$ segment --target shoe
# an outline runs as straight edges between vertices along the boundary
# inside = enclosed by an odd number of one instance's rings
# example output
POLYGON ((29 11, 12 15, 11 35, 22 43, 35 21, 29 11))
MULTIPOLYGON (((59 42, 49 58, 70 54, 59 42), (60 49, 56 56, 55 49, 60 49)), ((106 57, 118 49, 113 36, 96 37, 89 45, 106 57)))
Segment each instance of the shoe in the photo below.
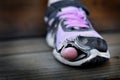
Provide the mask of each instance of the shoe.
MULTIPOLYGON (((103 37, 98 34, 94 29, 88 17, 89 13, 85 7, 80 2, 73 0, 69 1, 65 0, 67 1, 60 1, 55 3, 48 7, 45 17, 45 21, 48 25, 48 32, 46 38, 46 42, 47 40, 48 45, 54 48, 53 53, 54 57, 59 61, 64 64, 71 66, 81 66, 85 64, 94 63, 94 64, 101 63, 105 62, 105 61, 109 60, 110 56, 107 44, 103 37), (63 50, 67 48, 74 48, 77 52, 78 53, 76 57, 73 59, 67 59, 61 55, 62 50, 63 50)), ((73 51, 75 52, 74 49, 73 51)))

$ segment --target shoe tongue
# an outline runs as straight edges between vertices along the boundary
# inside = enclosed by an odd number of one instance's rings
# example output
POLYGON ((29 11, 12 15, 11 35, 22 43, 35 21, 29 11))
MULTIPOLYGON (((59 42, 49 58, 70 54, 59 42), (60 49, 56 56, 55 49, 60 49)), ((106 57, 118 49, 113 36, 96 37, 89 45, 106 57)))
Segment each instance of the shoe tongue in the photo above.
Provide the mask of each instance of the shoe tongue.
POLYGON ((61 18, 59 19, 64 19, 65 21, 64 20, 64 25, 69 25, 66 27, 71 27, 69 28, 73 27, 74 29, 87 28, 89 27, 88 22, 86 17, 87 17, 85 12, 82 8, 78 8, 70 6, 71 7, 68 7, 62 8, 60 12, 58 12, 57 17, 61 18))

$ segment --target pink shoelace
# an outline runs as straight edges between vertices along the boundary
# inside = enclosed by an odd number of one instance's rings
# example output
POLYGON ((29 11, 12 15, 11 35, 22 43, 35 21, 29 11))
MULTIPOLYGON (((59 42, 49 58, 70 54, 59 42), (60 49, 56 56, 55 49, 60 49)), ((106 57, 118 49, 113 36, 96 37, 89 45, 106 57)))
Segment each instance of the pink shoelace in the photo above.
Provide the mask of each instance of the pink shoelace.
POLYGON ((86 13, 81 9, 83 8, 78 9, 80 8, 72 7, 68 7, 64 8, 56 15, 60 17, 60 19, 65 19, 67 20, 63 23, 66 25, 68 26, 66 27, 73 27, 78 29, 81 28, 86 28, 90 27, 87 25, 88 23, 86 20, 86 13))

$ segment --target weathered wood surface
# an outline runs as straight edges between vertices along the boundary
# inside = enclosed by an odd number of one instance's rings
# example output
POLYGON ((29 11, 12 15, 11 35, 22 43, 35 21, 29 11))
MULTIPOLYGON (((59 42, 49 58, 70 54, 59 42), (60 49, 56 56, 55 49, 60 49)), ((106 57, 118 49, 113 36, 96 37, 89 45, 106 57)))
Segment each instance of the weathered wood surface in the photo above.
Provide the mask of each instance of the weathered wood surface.
POLYGON ((111 57, 110 61, 103 65, 91 68, 77 68, 66 66, 56 61, 52 55, 52 49, 48 47, 46 43, 44 38, 37 38, 25 39, 15 40, 4 42, 0 42, 0 80, 86 80, 107 80, 105 79, 112 80, 120 80, 120 34, 114 33, 116 34, 103 34, 104 38, 108 41, 111 57))

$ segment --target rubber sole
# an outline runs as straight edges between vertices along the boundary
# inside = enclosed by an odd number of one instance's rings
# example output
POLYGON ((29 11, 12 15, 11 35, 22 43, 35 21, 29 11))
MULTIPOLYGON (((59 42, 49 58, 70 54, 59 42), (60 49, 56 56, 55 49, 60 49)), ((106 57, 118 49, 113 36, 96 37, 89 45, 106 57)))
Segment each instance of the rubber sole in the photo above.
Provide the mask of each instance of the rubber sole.
MULTIPOLYGON (((53 55, 56 59, 57 60, 62 63, 66 65, 73 66, 80 66, 93 65, 91 64, 97 65, 98 63, 102 63, 107 61, 108 59, 109 61, 110 56, 109 51, 105 52, 99 52, 98 50, 94 49, 90 51, 91 55, 88 57, 81 60, 72 62, 67 60, 60 55, 61 54, 57 52, 55 48, 53 51, 53 55)), ((46 40, 49 46, 53 48, 54 48, 54 36, 53 36, 50 34, 49 33, 46 37, 46 40)))
POLYGON ((92 64, 96 64, 97 66, 98 63, 102 63, 107 61, 107 59, 108 61, 110 57, 109 52, 109 51, 106 53, 101 53, 94 49, 93 51, 92 49, 90 53, 92 54, 90 56, 81 60, 76 61, 72 62, 67 60, 60 55, 60 53, 58 53, 54 48, 53 53, 53 54, 56 59, 57 60, 62 63, 66 65, 73 66, 83 66, 92 64), (95 52, 95 53, 94 54, 94 52, 95 52), (104 55, 101 55, 102 54, 104 55), (106 54, 106 55, 105 56, 105 54, 106 54))

